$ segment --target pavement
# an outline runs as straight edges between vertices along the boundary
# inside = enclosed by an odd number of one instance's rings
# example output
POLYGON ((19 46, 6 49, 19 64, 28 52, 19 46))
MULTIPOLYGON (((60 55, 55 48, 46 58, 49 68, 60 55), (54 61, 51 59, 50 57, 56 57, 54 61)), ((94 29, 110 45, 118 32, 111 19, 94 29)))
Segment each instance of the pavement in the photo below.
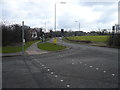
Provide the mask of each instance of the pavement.
POLYGON ((40 42, 37 42, 31 45, 31 46, 27 48, 26 52, 28 55, 32 55, 43 54, 48 53, 48 51, 40 50, 37 46, 37 44, 40 42))
POLYGON ((118 65, 120 64, 118 61, 118 49, 102 47, 91 46, 87 45, 75 44, 71 43, 63 42, 60 40, 58 40, 58 43, 61 44, 71 47, 70 49, 64 50, 60 52, 52 52, 44 54, 29 55, 12 57, 3 57, 2 60, 2 87, 5 88, 109 88, 106 90, 110 90, 110 88, 118 88, 118 83, 120 83, 117 78, 120 78, 118 74, 118 65))
MULTIPOLYGON (((49 52, 42 50, 41 50, 37 47, 37 43, 40 43, 38 42, 37 42, 33 44, 29 47, 27 49, 24 54, 27 55, 31 55, 44 54, 49 52)), ((0 53, 0 56, 6 57, 9 56, 21 56, 22 54, 22 52, 19 52, 15 53, 2 53, 4 54, 0 53)))

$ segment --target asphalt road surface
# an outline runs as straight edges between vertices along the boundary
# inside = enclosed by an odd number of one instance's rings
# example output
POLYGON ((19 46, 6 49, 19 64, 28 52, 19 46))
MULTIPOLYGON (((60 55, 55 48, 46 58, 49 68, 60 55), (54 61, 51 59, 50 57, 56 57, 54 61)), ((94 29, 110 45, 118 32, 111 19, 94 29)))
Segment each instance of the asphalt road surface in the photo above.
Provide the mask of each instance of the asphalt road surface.
MULTIPOLYGON (((2 62, 2 76, 2 87, 5 88, 117 88, 118 86, 118 49, 91 46, 85 45, 75 44, 64 42, 63 41, 63 45, 66 45, 70 47, 70 48, 63 51, 57 52, 53 52, 45 54, 37 55, 18 56, 14 57, 3 57, 2 62)), ((61 43, 60 39, 58 43, 61 43)))

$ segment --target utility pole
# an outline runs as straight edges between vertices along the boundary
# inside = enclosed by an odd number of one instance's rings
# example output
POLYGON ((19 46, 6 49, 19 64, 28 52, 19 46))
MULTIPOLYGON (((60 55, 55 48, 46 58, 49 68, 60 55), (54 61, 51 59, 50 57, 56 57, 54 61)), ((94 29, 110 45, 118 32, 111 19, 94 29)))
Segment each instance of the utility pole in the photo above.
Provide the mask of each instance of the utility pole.
POLYGON ((44 36, 45 42, 46 40, 46 23, 45 21, 45 27, 44 36))
POLYGON ((56 33, 56 27, 57 29, 56 24, 56 11, 57 13, 56 8, 57 3, 64 4, 66 4, 66 2, 56 2, 55 5, 55 15, 54 19, 55 17, 54 21, 55 19, 54 24, 54 29, 56 33))
POLYGON ((56 37, 56 2, 55 5, 55 22, 54 26, 55 34, 55 39, 56 37))
POLYGON ((24 55, 24 41, 25 43, 24 34, 24 21, 22 21, 22 55, 24 55))
POLYGON ((80 30, 80 21, 79 23, 79 32, 80 30))

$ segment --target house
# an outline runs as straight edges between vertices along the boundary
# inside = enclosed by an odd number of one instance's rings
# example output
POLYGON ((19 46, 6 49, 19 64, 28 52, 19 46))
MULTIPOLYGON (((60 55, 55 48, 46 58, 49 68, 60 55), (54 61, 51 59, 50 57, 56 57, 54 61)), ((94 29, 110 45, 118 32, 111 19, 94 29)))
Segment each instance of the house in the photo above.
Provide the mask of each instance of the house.
POLYGON ((35 29, 31 29, 29 30, 31 35, 32 39, 37 39, 37 30, 35 29))

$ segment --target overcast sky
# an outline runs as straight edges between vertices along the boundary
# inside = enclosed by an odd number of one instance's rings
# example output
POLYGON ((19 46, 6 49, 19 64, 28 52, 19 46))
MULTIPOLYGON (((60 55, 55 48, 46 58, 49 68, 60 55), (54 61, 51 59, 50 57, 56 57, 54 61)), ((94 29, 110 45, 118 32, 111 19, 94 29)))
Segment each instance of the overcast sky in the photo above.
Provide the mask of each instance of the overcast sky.
POLYGON ((79 25, 78 22, 74 22, 77 21, 81 22, 80 23, 80 30, 85 31, 99 30, 98 29, 98 28, 102 29, 107 28, 107 29, 111 29, 111 26, 117 23, 118 23, 118 0, 100 0, 102 1, 96 0, 89 0, 92 2, 88 2, 88 0, 50 0, 0 0, 0 6, 2 6, 2 10, 1 8, 0 11, 2 11, 2 19, 0 19, 2 22, 2 20, 6 22, 8 24, 15 24, 13 23, 21 24, 22 21, 26 22, 25 23, 25 25, 27 25, 31 27, 36 27, 40 28, 41 27, 45 27, 45 22, 46 24, 47 29, 54 29, 54 18, 55 6, 55 2, 59 2, 64 1, 67 3, 65 4, 63 4, 57 3, 57 7, 56 11, 57 17, 56 15, 57 21, 57 29, 61 30, 60 29, 62 28, 66 30, 72 29, 73 30, 79 30, 78 25, 79 25))

